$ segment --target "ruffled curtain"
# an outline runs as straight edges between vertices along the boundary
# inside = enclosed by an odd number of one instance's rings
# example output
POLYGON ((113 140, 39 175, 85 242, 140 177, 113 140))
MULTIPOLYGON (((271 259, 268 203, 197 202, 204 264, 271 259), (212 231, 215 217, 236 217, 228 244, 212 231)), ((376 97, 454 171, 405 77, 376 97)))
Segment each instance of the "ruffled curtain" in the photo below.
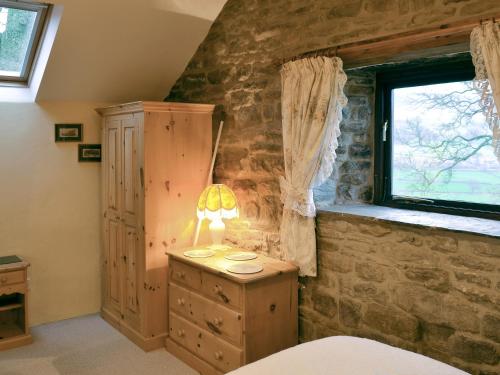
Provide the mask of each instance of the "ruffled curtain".
POLYGON ((342 67, 342 61, 338 58, 316 57, 290 62, 284 65, 281 71, 282 81, 282 117, 285 166, 285 177, 280 177, 281 199, 284 205, 284 209, 280 232, 282 253, 287 260, 294 261, 300 268, 300 276, 317 276, 316 250, 315 223, 316 210, 313 199, 313 188, 325 182, 332 173, 336 155, 335 151, 338 145, 337 139, 340 134, 340 124, 342 116, 342 109, 348 103, 343 90, 347 78, 342 67))
POLYGON ((471 52, 476 72, 476 84, 482 91, 481 104, 482 108, 488 123, 492 131, 494 152, 500 162, 500 121, 498 111, 500 107, 500 23, 491 21, 482 24, 473 29, 471 36, 471 52))

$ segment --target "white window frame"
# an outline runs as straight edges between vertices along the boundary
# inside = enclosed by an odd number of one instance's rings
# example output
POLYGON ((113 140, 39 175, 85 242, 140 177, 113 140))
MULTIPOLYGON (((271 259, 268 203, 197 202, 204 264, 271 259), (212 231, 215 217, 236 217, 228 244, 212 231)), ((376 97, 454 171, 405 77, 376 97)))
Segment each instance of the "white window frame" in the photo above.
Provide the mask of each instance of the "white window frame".
POLYGON ((49 5, 47 4, 31 2, 19 0, 0 0, 0 7, 5 7, 23 10, 36 11, 37 13, 32 33, 22 67, 20 76, 16 77, 0 75, 0 85, 18 84, 23 85, 28 85, 34 68, 36 58, 39 51, 46 22, 49 9, 49 5))

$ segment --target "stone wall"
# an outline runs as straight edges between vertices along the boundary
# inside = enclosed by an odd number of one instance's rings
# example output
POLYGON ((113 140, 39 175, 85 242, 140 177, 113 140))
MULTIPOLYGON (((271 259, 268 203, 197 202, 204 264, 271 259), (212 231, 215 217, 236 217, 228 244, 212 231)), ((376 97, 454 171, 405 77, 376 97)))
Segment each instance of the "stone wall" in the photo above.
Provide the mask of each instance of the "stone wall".
MULTIPOLYGON (((217 104, 225 116, 225 124, 214 175, 215 180, 226 183, 234 188, 241 204, 242 220, 227 227, 232 241, 259 251, 279 255, 278 235, 281 211, 278 177, 283 171, 280 97, 281 85, 279 69, 275 63, 279 59, 303 52, 327 47, 338 44, 427 27, 479 15, 487 16, 500 13, 500 1, 492 0, 317 0, 312 2, 304 0, 229 0, 185 70, 165 100, 196 102, 217 104)), ((351 103, 345 112, 346 118, 342 125, 343 134, 340 144, 336 175, 316 193, 320 206, 331 204, 336 195, 337 202, 370 201, 372 193, 371 150, 372 136, 367 122, 374 116, 369 107, 364 107, 373 88, 372 78, 361 72, 348 72, 349 80, 346 90, 351 103)))
MULTIPOLYGON (((279 228, 282 211, 278 179, 283 172, 281 121, 281 80, 276 61, 309 50, 456 21, 473 16, 500 14, 500 1, 490 0, 229 0, 184 72, 165 100, 218 104, 218 112, 225 112, 225 122, 214 175, 215 181, 226 183, 234 189, 241 207, 241 219, 228 224, 228 239, 234 243, 279 257, 279 228)), ((460 242, 462 237, 449 233, 432 246, 420 231, 382 226, 391 232, 381 236, 375 228, 370 232, 371 223, 352 225, 354 232, 362 227, 362 234, 328 230, 336 223, 324 224, 320 218, 320 259, 318 280, 307 281, 301 304, 301 330, 303 340, 315 338, 322 332, 367 335, 453 363, 464 368, 485 369, 491 373, 499 351, 495 331, 499 318, 498 303, 499 287, 493 271, 499 267, 497 257, 475 256, 473 248, 466 248, 475 238, 460 242), (386 245, 381 251, 368 245, 393 238, 392 246, 386 245), (433 300, 450 302, 440 311, 431 310, 433 300), (449 254, 431 247, 452 246, 458 247, 449 254), (348 281, 358 277, 365 281, 349 286, 348 281), (334 245, 342 232, 342 249, 334 245), (473 323, 459 321, 460 316, 469 317, 473 323), (423 245, 410 244, 413 237, 423 245), (453 307, 458 300, 460 308, 453 307)), ((350 103, 344 114, 337 167, 333 177, 316 194, 319 205, 331 204, 334 199, 340 202, 371 201, 373 118, 372 108, 374 77, 369 72, 351 71, 346 89, 350 103)))
POLYGON ((372 127, 374 116, 375 88, 375 72, 370 69, 363 70, 352 70, 347 72, 348 79, 344 91, 349 103, 343 111, 343 119, 340 125, 341 131, 339 146, 336 151, 337 156, 334 171, 327 182, 314 190, 315 203, 318 209, 327 208, 334 204, 371 202, 373 193, 373 131, 372 127))
POLYGON ((500 374, 500 240, 436 229, 424 229, 352 216, 342 216, 332 213, 321 213, 318 218, 319 277, 305 280, 300 299, 300 340, 305 341, 338 334, 366 337, 424 354, 476 374, 487 375, 500 374))

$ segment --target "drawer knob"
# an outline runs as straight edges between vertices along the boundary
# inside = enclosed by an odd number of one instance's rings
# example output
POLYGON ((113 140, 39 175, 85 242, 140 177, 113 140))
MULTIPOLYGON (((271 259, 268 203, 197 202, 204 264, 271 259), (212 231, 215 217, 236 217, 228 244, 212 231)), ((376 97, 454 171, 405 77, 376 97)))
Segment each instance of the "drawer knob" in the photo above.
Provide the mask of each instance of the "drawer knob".
POLYGON ((185 335, 185 331, 181 329, 180 328, 177 332, 178 337, 184 337, 185 335))
POLYGON ((185 273, 185 272, 178 271, 177 273, 176 271, 176 275, 178 278, 185 279, 186 274, 185 273))
POLYGON ((183 306, 185 305, 185 300, 182 298, 178 298, 177 301, 178 305, 183 306))
POLYGON ((216 351, 214 354, 215 359, 218 360, 222 360, 223 358, 223 353, 220 351, 216 351))
POLYGON ((0 282, 1 284, 5 284, 7 281, 8 280, 7 277, 2 277, 1 279, 0 277, 0 282))
POLYGON ((219 327, 222 326, 223 322, 223 319, 221 318, 214 318, 212 321, 214 325, 219 326, 219 327))
POLYGON ((213 292, 213 293, 217 294, 222 291, 222 288, 218 285, 216 285, 212 288, 213 292))

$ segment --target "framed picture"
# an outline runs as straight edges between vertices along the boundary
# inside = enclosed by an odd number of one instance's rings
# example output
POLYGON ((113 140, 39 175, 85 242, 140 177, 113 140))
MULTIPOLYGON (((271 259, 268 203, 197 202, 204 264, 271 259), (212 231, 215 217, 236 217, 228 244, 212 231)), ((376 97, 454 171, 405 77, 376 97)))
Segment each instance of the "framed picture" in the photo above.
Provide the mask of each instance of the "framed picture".
POLYGON ((101 160, 101 145, 99 144, 79 144, 78 147, 78 161, 81 162, 100 162, 101 160))
POLYGON ((82 124, 55 124, 55 142, 81 142, 83 137, 82 130, 82 124))

